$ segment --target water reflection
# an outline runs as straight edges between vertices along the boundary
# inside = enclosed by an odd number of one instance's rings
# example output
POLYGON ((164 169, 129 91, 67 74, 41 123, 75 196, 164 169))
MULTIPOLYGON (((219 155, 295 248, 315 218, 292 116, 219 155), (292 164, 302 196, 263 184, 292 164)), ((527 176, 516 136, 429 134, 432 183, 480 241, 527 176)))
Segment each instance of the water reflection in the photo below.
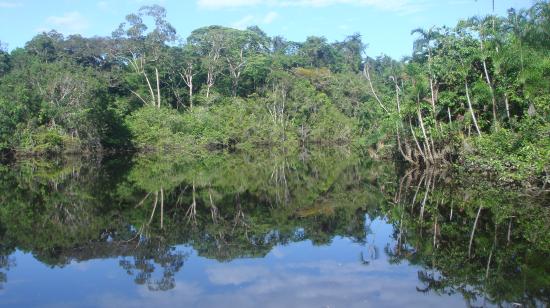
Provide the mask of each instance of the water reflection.
POLYGON ((550 246, 549 209, 541 204, 548 204, 547 195, 529 196, 508 190, 496 189, 485 183, 467 179, 453 180, 447 175, 429 170, 417 174, 411 173, 401 178, 390 207, 390 220, 394 226, 394 242, 385 249, 392 263, 405 261, 423 268, 417 273, 421 286, 416 289, 422 293, 431 292, 438 294, 460 294, 469 305, 479 300, 484 304, 514 303, 529 306, 541 306, 550 300, 549 286, 550 266, 548 258, 550 246))
MULTIPOLYGON (((343 304, 344 298, 395 305, 400 302, 384 302, 393 294, 411 290, 418 295, 429 294, 431 303, 465 301, 467 305, 514 304, 540 306, 550 301, 550 237, 547 195, 532 196, 495 188, 484 182, 471 179, 453 179, 452 175, 436 170, 398 170, 393 164, 370 161, 346 149, 324 149, 319 151, 304 150, 300 153, 258 152, 252 155, 245 153, 209 153, 197 156, 179 155, 144 155, 106 158, 101 161, 87 158, 67 158, 56 160, 26 160, 0 167, 0 286, 9 290, 11 273, 16 271, 17 252, 32 252, 33 259, 53 268, 47 275, 55 277, 74 264, 98 260, 116 260, 117 273, 127 273, 136 284, 145 286, 149 291, 171 291, 165 294, 200 292, 203 306, 219 290, 240 287, 231 300, 248 302, 261 294, 289 293, 301 289, 308 299, 286 295, 297 304, 343 304), (209 282, 206 291, 180 277, 182 271, 209 282), (187 264, 217 260, 199 273, 187 264), (276 254, 282 250, 287 254, 303 250, 292 262, 276 254), (365 278, 379 284, 375 291, 363 285, 365 278), (252 264, 258 257, 273 264, 260 266, 252 264)), ((19 305, 19 294, 10 296, 19 305)), ((81 280, 90 275, 81 273, 81 280)))

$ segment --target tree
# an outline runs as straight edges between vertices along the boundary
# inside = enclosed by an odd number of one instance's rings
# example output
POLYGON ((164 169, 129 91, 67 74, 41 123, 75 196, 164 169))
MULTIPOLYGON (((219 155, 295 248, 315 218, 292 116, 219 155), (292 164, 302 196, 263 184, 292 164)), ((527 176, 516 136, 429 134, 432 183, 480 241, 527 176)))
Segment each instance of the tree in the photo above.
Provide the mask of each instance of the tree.
POLYGON ((145 99, 137 91, 129 90, 146 105, 161 106, 161 97, 159 73, 158 65, 161 58, 161 54, 165 49, 165 44, 176 40, 176 32, 169 22, 165 20, 167 10, 157 5, 141 7, 138 14, 130 14, 126 16, 126 22, 120 24, 118 28, 113 32, 114 48, 115 56, 121 58, 124 64, 129 64, 135 73, 143 76, 147 85, 149 98, 145 99), (147 64, 153 63, 156 82, 156 94, 148 76, 147 64), (146 33, 148 28, 143 21, 142 17, 152 17, 155 23, 155 27, 151 32, 146 33))
POLYGON ((0 78, 6 74, 10 69, 10 58, 9 54, 6 49, 7 49, 5 45, 0 40, 0 78))
POLYGON ((348 70, 355 72, 359 72, 361 68, 362 58, 366 45, 362 41, 361 35, 359 33, 355 33, 347 37, 341 42, 336 42, 335 45, 343 55, 345 64, 346 64, 348 70))
POLYGON ((224 33, 227 28, 216 26, 195 29, 187 39, 187 43, 195 48, 201 58, 201 64, 206 73, 206 98, 209 98, 211 89, 214 85, 218 76, 221 72, 222 68, 221 61, 222 51, 225 46, 226 41, 225 40, 224 33))
POLYGON ((182 79, 185 83, 188 88, 189 102, 190 108, 193 108, 193 88, 194 90, 193 81, 194 77, 197 75, 199 68, 200 64, 200 60, 196 50, 193 45, 185 45, 183 48, 183 66, 179 73, 182 79))
POLYGON ((52 62, 59 58, 60 53, 61 49, 61 44, 64 39, 62 34, 54 30, 48 32, 44 32, 34 37, 30 41, 25 44, 25 48, 30 54, 35 55, 43 62, 52 62))
POLYGON ((305 59, 305 63, 309 66, 318 68, 325 67, 338 71, 342 71, 343 60, 342 56, 335 47, 327 42, 326 38, 322 37, 310 36, 306 40, 299 48, 299 54, 305 59))
POLYGON ((491 30, 495 31, 495 19, 492 17, 487 17, 483 19, 475 17, 469 19, 466 23, 465 27, 471 27, 478 34, 479 40, 479 46, 480 48, 479 57, 481 60, 483 71, 485 81, 490 91, 491 97, 492 106, 493 124, 496 125, 497 123, 497 107, 495 90, 494 81, 494 76, 492 79, 489 73, 489 69, 487 63, 487 59, 491 57, 493 52, 486 47, 485 48, 487 38, 490 34, 491 30))
POLYGON ((246 69, 247 63, 249 58, 257 54, 267 52, 268 38, 258 27, 252 27, 244 31, 234 30, 228 30, 226 34, 226 47, 224 50, 224 55, 227 62, 231 80, 232 80, 232 93, 235 98, 236 96, 242 72, 246 69))
POLYGON ((420 38, 414 41, 413 54, 416 56, 425 57, 427 58, 427 62, 429 78, 429 82, 431 97, 432 112, 435 120, 436 114, 436 106, 438 87, 438 83, 436 77, 434 73, 433 64, 433 49, 437 47, 437 38, 439 37, 439 33, 432 28, 428 30, 420 29, 416 29, 411 32, 411 34, 419 34, 420 38))

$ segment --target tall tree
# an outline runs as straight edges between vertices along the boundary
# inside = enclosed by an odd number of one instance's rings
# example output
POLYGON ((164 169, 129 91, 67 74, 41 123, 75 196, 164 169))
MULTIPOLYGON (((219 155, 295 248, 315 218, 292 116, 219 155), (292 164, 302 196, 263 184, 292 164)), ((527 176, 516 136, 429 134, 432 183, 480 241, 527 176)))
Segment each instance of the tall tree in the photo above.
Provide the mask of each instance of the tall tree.
POLYGON ((228 28, 217 26, 211 26, 194 30, 187 39, 187 44, 194 46, 200 55, 203 69, 206 71, 206 98, 209 98, 211 89, 215 84, 217 78, 223 69, 222 60, 222 52, 225 47, 226 43, 225 33, 228 28))
POLYGON ((129 64, 135 73, 143 76, 148 90, 148 98, 146 99, 137 91, 130 91, 145 104, 155 106, 160 108, 161 104, 161 97, 159 71, 158 65, 163 52, 166 48, 166 44, 176 40, 176 31, 166 19, 166 10, 158 5, 140 7, 138 14, 130 14, 126 16, 126 22, 120 24, 118 28, 113 32, 114 50, 115 56, 121 58, 123 62, 129 64), (142 17, 150 17, 154 20, 155 28, 147 34, 146 32, 148 28, 144 22, 142 17), (149 77, 148 67, 150 63, 153 68, 156 83, 152 84, 149 77))

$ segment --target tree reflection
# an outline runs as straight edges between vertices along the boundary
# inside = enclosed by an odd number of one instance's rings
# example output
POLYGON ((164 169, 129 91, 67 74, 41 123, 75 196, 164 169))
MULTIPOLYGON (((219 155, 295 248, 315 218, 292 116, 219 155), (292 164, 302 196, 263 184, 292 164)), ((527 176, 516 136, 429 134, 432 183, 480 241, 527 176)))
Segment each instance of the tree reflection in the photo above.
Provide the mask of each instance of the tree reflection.
POLYGON ((145 239, 138 242, 133 254, 129 257, 123 257, 119 262, 120 266, 126 271, 128 275, 134 276, 134 281, 140 285, 147 285, 148 289, 154 291, 165 291, 175 287, 175 275, 183 266, 188 254, 177 250, 173 247, 163 244, 163 239, 145 239), (155 278, 155 271, 159 266, 163 271, 155 278))
POLYGON ((3 285, 7 282, 7 271, 9 271, 11 267, 15 266, 15 259, 11 257, 8 255, 0 255, 0 289, 3 289, 3 285))
POLYGON ((545 195, 529 196, 510 190, 497 189, 484 182, 458 182, 465 179, 453 179, 448 175, 429 170, 408 172, 396 182, 392 198, 386 207, 389 218, 394 225, 394 244, 385 248, 391 262, 398 263, 404 260, 422 267, 417 276, 422 286, 416 288, 420 292, 434 292, 438 294, 462 294, 468 305, 479 303, 490 303, 495 304, 516 303, 527 306, 538 306, 550 300, 550 270, 546 261, 550 251, 550 209, 543 206, 545 195))
POLYGON ((100 258, 120 257, 120 266, 139 284, 145 285, 151 290, 166 290, 175 287, 175 274, 181 270, 188 255, 174 247, 181 244, 191 245, 199 255, 224 261, 242 257, 263 257, 275 246, 309 238, 316 245, 328 244, 337 235, 346 236, 363 243, 365 236, 364 216, 367 208, 376 206, 382 194, 364 188, 374 188, 373 175, 358 167, 358 157, 334 149, 334 151, 302 153, 261 153, 249 154, 209 153, 196 157, 142 155, 134 157, 130 165, 127 159, 91 160, 49 161, 31 160, 21 162, 2 170, 2 205, 0 209, 0 223, 6 226, 5 237, 19 249, 32 252, 35 258, 51 266, 62 267, 77 262, 100 258), (120 163, 125 168, 116 168, 120 163))
POLYGON ((48 266, 59 267, 91 259, 118 258, 120 266, 139 284, 160 291, 175 288, 175 275, 181 271, 189 255, 179 245, 189 245, 201 256, 223 261, 247 257, 263 257, 277 246, 308 239, 315 245, 328 245, 338 235, 365 245, 358 261, 367 266, 380 256, 365 217, 388 219, 394 226, 392 242, 383 249, 392 264, 407 262, 420 267, 418 291, 442 294, 461 294, 471 305, 484 301, 497 304, 514 302, 532 306, 549 300, 549 271, 546 259, 550 252, 549 208, 539 205, 548 203, 545 196, 525 196, 511 190, 497 189, 483 182, 468 182, 437 170, 408 170, 403 174, 392 165, 362 159, 348 151, 322 149, 322 151, 304 150, 299 153, 272 152, 240 153, 204 153, 197 156, 147 155, 120 158, 53 161, 28 160, 0 169, 0 240, 0 280, 6 282, 6 272, 16 264, 8 257, 17 249, 31 253, 48 266))

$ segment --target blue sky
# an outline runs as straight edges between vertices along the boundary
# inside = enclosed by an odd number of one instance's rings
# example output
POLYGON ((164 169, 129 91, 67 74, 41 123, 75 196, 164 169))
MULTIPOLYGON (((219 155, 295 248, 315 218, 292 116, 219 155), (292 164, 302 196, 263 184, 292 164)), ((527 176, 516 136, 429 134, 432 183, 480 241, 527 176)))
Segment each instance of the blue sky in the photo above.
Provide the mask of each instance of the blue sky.
MULTIPOLYGON (((108 35, 122 22, 126 14, 137 11, 140 6, 157 3, 168 9, 168 19, 175 27, 181 37, 186 37, 192 30, 202 26, 216 24, 238 28, 243 28, 250 25, 259 25, 269 36, 281 35, 291 40, 301 41, 310 35, 324 36, 330 41, 340 40, 355 32, 361 33, 365 42, 369 45, 368 53, 372 56, 384 53, 396 58, 410 54, 414 38, 410 34, 411 30, 419 27, 428 28, 434 25, 455 25, 459 19, 476 15, 486 15, 492 13, 492 0, 486 0, 229 0, 47 0, 0 0, 0 41, 8 44, 9 49, 24 46, 25 42, 41 31, 55 29, 65 34, 79 33, 85 36, 108 35)), ((520 8, 529 7, 533 0, 495 0, 497 14, 504 15, 509 7, 520 8)))

